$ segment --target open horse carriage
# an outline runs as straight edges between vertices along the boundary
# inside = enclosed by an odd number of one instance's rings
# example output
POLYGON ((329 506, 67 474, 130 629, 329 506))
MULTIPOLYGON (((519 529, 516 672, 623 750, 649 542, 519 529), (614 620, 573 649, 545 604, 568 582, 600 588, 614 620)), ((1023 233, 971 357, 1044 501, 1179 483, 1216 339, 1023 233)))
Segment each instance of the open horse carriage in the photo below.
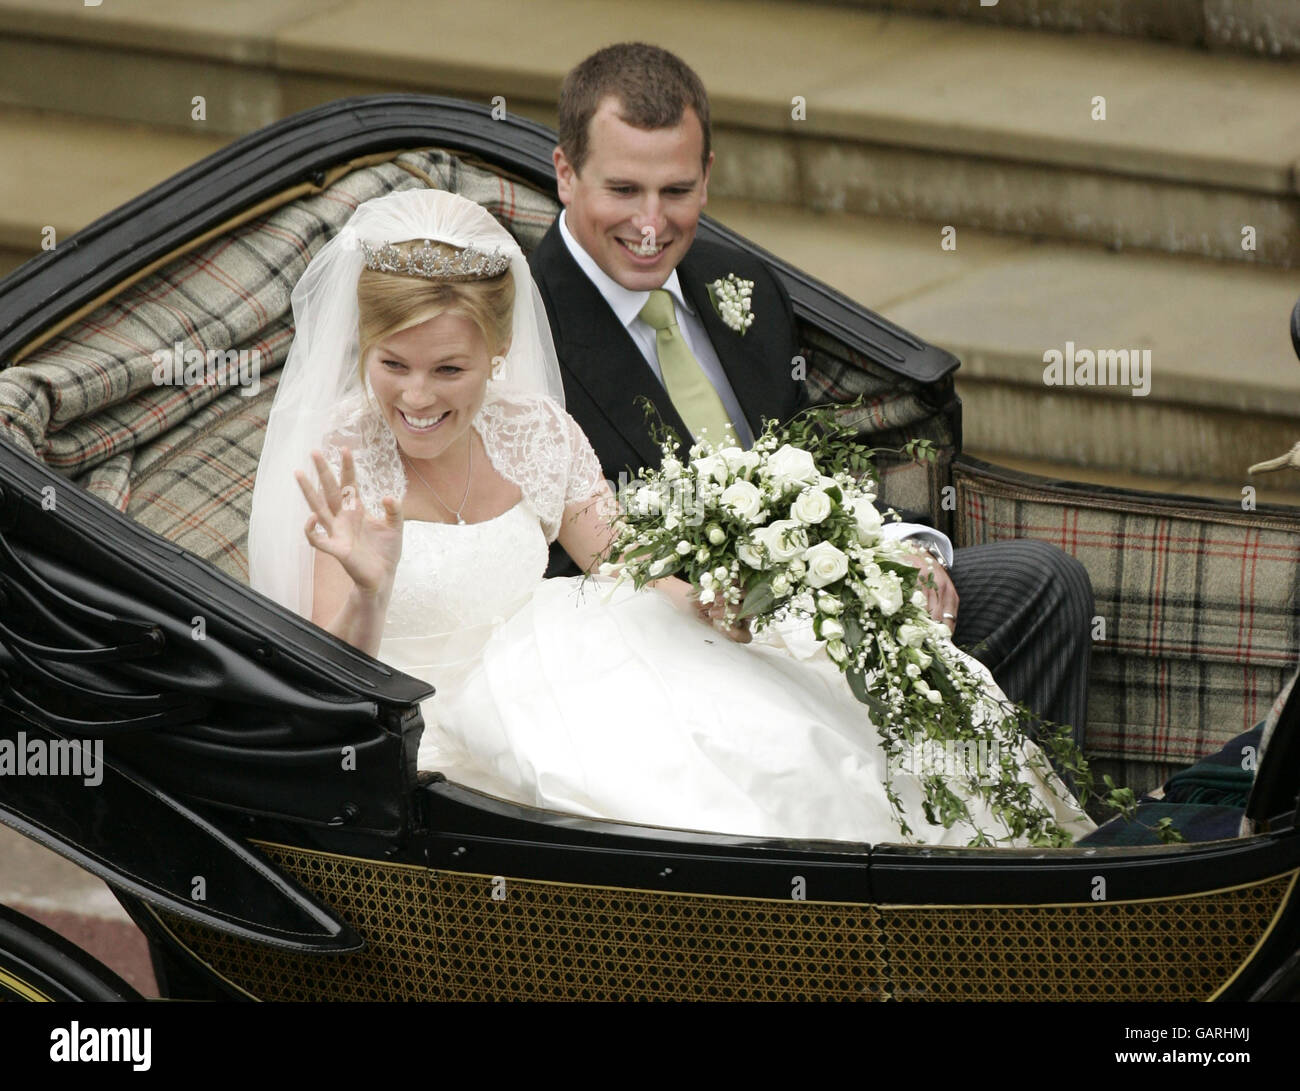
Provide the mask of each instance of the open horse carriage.
MULTIPOLYGON (((1256 999, 1300 996, 1300 694, 1275 702, 1300 658, 1296 595, 1300 512, 1035 478, 963 457, 954 358, 766 254, 791 294, 814 400, 867 400, 857 423, 875 447, 931 439, 937 461, 883 463, 882 501, 930 515, 960 545, 1027 536, 1055 542, 1088 567, 1105 631, 1094 653, 1087 750, 1099 769, 1145 789, 1271 713, 1274 726, 1236 835, 1197 844, 1040 850, 964 849, 759 839, 591 820, 514 804, 415 769, 425 685, 385 667, 248 589, 245 548, 253 482, 270 405, 293 332, 289 293, 310 259, 364 200, 413 186, 451 189, 482 203, 531 251, 557 212, 549 130, 466 103, 411 94, 350 99, 297 115, 230 144, 0 280, 0 747, 103 745, 101 777, 0 775, 0 820, 105 879, 149 938, 164 996, 221 999, 689 998, 1022 999, 1256 999), (196 370, 159 367, 175 345, 197 347, 196 370)), ((0 999, 134 999, 132 989, 93 959, 20 914, 0 907, 0 999)), ((701 235, 759 250, 706 218, 701 235)))

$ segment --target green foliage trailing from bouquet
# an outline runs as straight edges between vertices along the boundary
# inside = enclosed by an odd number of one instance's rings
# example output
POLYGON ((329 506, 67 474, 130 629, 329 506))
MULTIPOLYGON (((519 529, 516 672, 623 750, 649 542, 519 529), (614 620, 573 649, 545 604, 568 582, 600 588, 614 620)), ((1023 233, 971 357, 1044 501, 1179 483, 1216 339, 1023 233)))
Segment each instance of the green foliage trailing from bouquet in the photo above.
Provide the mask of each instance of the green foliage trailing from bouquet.
MULTIPOLYGON (((1014 840, 1045 846, 1069 845, 1071 839, 1018 773, 1028 756, 1021 742, 1030 713, 992 695, 982 674, 957 652, 946 627, 930 618, 907 545, 882 537, 883 518, 899 515, 877 509, 873 450, 851 438, 832 409, 813 409, 781 428, 769 422, 751 450, 696 443, 686 464, 677 456, 681 445, 669 431, 656 430, 664 458, 660 470, 643 471, 620 496, 620 516, 606 571, 641 586, 674 574, 692 584, 702 605, 724 604, 728 621, 747 620, 755 633, 794 619, 810 619, 815 635, 844 674, 853 693, 869 710, 887 757, 886 791, 903 839, 914 834, 893 781, 898 772, 912 773, 923 787, 925 820, 948 829, 962 821, 974 831, 970 845, 988 845, 1014 840), (954 786, 985 803, 1002 829, 979 829, 964 798, 954 786)), ((1073 779, 1085 801, 1091 778, 1066 726, 1040 727, 1038 742, 1073 779)), ((1030 756, 1049 786, 1058 784, 1040 750, 1030 756)), ((922 440, 904 450, 911 458, 933 457, 933 449, 922 440)))

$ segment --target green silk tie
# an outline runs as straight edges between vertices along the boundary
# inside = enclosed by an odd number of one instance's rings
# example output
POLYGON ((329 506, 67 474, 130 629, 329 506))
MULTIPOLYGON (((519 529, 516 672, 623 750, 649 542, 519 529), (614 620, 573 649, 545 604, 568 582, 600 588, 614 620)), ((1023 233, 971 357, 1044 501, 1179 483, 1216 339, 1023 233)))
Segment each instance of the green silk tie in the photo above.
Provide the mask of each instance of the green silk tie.
POLYGON ((706 430, 708 439, 717 447, 735 442, 731 421, 720 397, 691 351, 678 325, 673 299, 667 289, 650 290, 648 301, 639 313, 639 317, 656 330, 656 348, 664 385, 674 406, 695 438, 699 439, 706 430))

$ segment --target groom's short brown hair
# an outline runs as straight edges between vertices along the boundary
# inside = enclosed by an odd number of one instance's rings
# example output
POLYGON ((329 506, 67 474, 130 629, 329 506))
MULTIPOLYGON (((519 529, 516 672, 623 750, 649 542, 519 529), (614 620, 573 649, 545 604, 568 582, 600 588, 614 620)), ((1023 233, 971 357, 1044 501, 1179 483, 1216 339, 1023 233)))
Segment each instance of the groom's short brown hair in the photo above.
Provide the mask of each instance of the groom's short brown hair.
POLYGON ((619 116, 625 123, 646 130, 673 127, 681 121, 684 109, 689 106, 699 119, 703 132, 702 165, 707 165, 711 146, 708 96, 700 79, 684 61, 665 49, 644 43, 630 42, 608 46, 587 57, 568 73, 562 84, 559 100, 559 143, 567 160, 579 174, 589 153, 589 123, 606 96, 616 96, 621 106, 619 116))

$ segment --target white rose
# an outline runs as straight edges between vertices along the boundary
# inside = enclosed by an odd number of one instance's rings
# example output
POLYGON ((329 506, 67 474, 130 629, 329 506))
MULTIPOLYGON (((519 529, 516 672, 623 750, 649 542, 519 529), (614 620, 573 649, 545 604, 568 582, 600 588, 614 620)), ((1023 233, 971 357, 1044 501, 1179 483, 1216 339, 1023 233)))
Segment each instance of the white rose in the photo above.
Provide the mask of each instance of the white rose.
POLYGON ((821 636, 823 640, 841 639, 844 635, 844 627, 839 621, 828 618, 822 620, 821 629, 821 636))
POLYGON ((700 478, 709 478, 724 486, 729 479, 729 472, 727 464, 724 459, 716 454, 693 460, 692 465, 700 478))
POLYGON ((761 569, 766 566, 762 556, 749 539, 742 537, 736 541, 736 553, 739 560, 750 568, 761 569))
POLYGON ((817 597, 818 607, 823 614, 830 615, 838 615, 843 612, 844 606, 842 602, 836 597, 824 592, 820 592, 817 597))
POLYGON ((721 504, 746 521, 753 523, 762 507, 762 497, 757 487, 748 481, 740 480, 734 482, 723 491, 720 498, 721 504))
POLYGON ((726 566, 718 565, 713 571, 714 578, 720 581, 724 580, 728 577, 729 573, 726 566))
POLYGON ((900 643, 907 647, 918 648, 928 636, 926 628, 912 623, 904 623, 899 627, 897 635, 900 643))
POLYGON ((792 515, 806 526, 820 523, 830 515, 832 508, 832 503, 830 498, 824 491, 818 490, 804 491, 795 501, 792 507, 792 515))
POLYGON ((914 606, 921 608, 925 607, 927 602, 925 594, 919 590, 914 590, 911 596, 910 602, 914 606))
POLYGON ((806 566, 803 558, 797 558, 789 564, 789 572, 792 578, 797 579, 803 579, 806 572, 806 566))
POLYGON ((650 488, 641 488, 633 494, 631 506, 633 512, 639 515, 646 516, 658 514, 661 508, 661 499, 658 493, 650 488))
POLYGON ((805 451, 787 444, 781 447, 770 456, 767 462, 767 472, 774 482, 782 486, 807 483, 818 480, 820 476, 811 454, 805 451))
POLYGON ((731 446, 721 449, 718 453, 725 463, 729 471, 734 475, 753 470, 758 464, 760 460, 758 452, 751 450, 747 451, 735 446, 731 446))
POLYGON ((784 564, 789 562, 804 553, 807 548, 807 536, 803 528, 793 520, 777 520, 766 526, 755 530, 751 536, 756 544, 767 547, 770 557, 776 562, 784 564))
POLYGON ((870 595, 885 616, 891 616, 903 607, 903 593, 901 581, 895 573, 888 572, 882 574, 868 586, 870 595))
POLYGON ((848 558, 843 552, 829 542, 819 542, 804 552, 803 559, 808 566, 806 580, 813 587, 823 587, 840 579, 848 572, 848 558))
POLYGON ((933 704, 937 705, 942 703, 942 694, 937 690, 931 689, 926 693, 926 698, 933 704))
POLYGON ((700 591, 698 598, 699 602, 704 605, 708 605, 712 604, 715 598, 715 592, 711 589, 706 588, 700 591))
POLYGON ((715 546, 722 545, 726 540, 726 535, 720 526, 711 523, 707 530, 707 536, 710 543, 715 546))
POLYGON ((912 679, 916 679, 920 677, 921 669, 916 663, 908 663, 905 667, 905 672, 908 677, 912 679))
POLYGON ((786 594, 790 589, 790 582, 788 578, 785 574, 778 574, 773 580, 771 586, 772 592, 778 597, 786 594))
POLYGON ((848 502, 847 506, 854 515, 857 533, 861 541, 865 544, 871 544, 879 538, 882 525, 881 515, 873 504, 864 497, 858 497, 848 502))
POLYGON ((847 651, 841 640, 831 640, 826 643, 826 651, 833 660, 838 663, 843 663, 847 657, 847 651))
POLYGON ((685 556, 692 552, 693 547, 689 541, 683 539, 678 542, 676 546, 676 551, 680 556, 685 556))

